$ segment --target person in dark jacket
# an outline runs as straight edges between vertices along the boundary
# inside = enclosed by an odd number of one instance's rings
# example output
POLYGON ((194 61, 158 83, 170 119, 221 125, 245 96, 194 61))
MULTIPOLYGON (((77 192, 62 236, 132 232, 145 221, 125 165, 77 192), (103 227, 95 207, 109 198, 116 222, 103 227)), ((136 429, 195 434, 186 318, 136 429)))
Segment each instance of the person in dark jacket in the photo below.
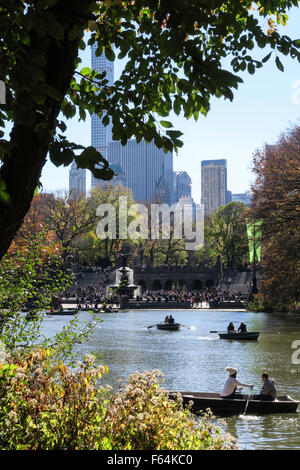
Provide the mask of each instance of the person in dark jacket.
POLYGON ((262 376, 262 380, 263 384, 261 389, 260 394, 256 395, 253 396, 254 400, 258 400, 273 401, 276 399, 277 395, 277 388, 276 388, 274 379, 270 378, 269 377, 267 373, 263 373, 262 376))
POLYGON ((239 327, 238 330, 238 332, 247 332, 247 328, 245 323, 242 322, 239 327))

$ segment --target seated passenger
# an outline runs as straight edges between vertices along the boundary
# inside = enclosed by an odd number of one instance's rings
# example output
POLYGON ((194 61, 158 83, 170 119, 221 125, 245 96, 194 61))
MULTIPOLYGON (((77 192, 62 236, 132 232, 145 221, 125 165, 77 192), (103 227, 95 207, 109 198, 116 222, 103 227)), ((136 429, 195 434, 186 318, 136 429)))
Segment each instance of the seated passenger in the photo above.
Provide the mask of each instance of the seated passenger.
POLYGON ((247 328, 245 323, 242 322, 239 327, 238 330, 238 332, 247 332, 247 328))
POLYGON ((276 388, 274 379, 270 378, 269 377, 267 373, 263 373, 261 377, 262 377, 262 379, 263 385, 261 389, 260 394, 252 396, 256 400, 274 401, 276 399, 277 395, 277 388, 276 388))
POLYGON ((244 397, 243 396, 236 393, 236 390, 240 390, 241 388, 246 387, 253 388, 253 384, 246 384, 239 382, 236 378, 237 373, 237 369, 232 367, 227 367, 225 370, 229 373, 229 377, 227 379, 225 383, 222 391, 220 394, 221 397, 225 399, 233 399, 238 398, 243 399, 244 397), (238 386, 242 387, 238 389, 237 386, 238 386))

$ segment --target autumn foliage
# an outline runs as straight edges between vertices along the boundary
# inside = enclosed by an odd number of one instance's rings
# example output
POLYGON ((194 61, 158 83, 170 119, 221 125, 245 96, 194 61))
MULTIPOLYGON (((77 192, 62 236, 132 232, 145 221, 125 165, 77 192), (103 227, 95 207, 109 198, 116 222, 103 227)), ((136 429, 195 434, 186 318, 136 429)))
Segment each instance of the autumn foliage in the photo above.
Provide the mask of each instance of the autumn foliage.
POLYGON ((261 151, 257 152, 254 157, 254 171, 256 175, 256 180, 253 189, 252 215, 256 218, 262 220, 262 235, 264 278, 262 291, 267 306, 271 308, 287 309, 292 308, 300 302, 300 257, 299 253, 300 239, 300 127, 296 127, 282 135, 277 145, 267 146, 261 151))
POLYGON ((0 446, 2 450, 175 450, 230 450, 236 448, 236 443, 232 436, 223 433, 219 427, 209 423, 205 416, 194 419, 189 410, 182 407, 182 399, 170 400, 167 391, 161 385, 161 371, 156 371, 132 374, 123 390, 114 393, 109 386, 103 386, 98 383, 107 371, 107 366, 94 364, 95 357, 87 353, 82 362, 78 362, 76 368, 68 369, 63 362, 51 362, 52 353, 51 349, 36 349, 25 354, 5 355, 0 363, 0 394, 2 398, 0 409, 0 446))

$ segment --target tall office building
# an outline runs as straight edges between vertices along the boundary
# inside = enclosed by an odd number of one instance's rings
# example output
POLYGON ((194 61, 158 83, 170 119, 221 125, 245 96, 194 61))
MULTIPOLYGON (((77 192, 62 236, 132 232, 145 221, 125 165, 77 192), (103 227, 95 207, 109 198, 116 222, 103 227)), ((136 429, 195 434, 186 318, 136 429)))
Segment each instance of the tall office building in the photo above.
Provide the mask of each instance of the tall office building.
MULTIPOLYGON (((102 120, 98 116, 94 114, 91 118, 91 142, 92 146, 102 154, 105 159, 108 159, 108 144, 112 139, 112 124, 111 122, 106 126, 103 125, 102 120)), ((101 56, 96 56, 97 44, 93 44, 91 48, 91 64, 92 70, 95 70, 100 73, 106 72, 105 80, 108 80, 107 86, 114 84, 114 62, 109 61, 103 53, 101 56)), ((91 185, 93 188, 96 184, 100 186, 106 183, 101 180, 97 179, 92 175, 91 180, 91 185)))
POLYGON ((175 196, 176 202, 180 200, 179 199, 183 197, 187 198, 191 198, 191 191, 192 181, 190 177, 186 171, 177 171, 175 172, 176 184, 176 192, 175 196))
POLYGON ((231 200, 231 192, 227 188, 227 159, 218 159, 216 160, 205 160, 201 162, 201 202, 204 206, 204 211, 205 217, 216 211, 219 207, 228 204, 231 200))
POLYGON ((70 196, 71 198, 75 198, 79 196, 86 196, 86 171, 87 170, 78 168, 74 160, 69 171, 69 190, 70 196))
POLYGON ((132 192, 135 201, 148 201, 152 202, 162 197, 165 202, 170 203, 173 197, 173 154, 169 151, 166 155, 163 150, 156 147, 153 142, 148 144, 143 140, 139 143, 134 139, 130 139, 124 147, 120 142, 114 141, 108 143, 108 160, 111 165, 116 165, 120 166, 126 178, 127 186, 132 192))

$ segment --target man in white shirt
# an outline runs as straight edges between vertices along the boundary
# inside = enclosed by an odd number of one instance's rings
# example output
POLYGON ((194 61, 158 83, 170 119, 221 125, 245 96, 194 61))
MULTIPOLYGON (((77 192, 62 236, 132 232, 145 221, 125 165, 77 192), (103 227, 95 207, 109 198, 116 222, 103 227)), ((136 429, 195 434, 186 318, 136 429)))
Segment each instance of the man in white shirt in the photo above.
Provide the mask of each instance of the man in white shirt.
POLYGON ((229 399, 240 398, 242 399, 244 397, 235 393, 238 385, 240 388, 246 387, 253 388, 253 384, 246 384, 239 382, 236 378, 237 373, 237 369, 232 367, 228 367, 225 369, 229 374, 229 376, 225 383, 222 392, 220 393, 220 397, 229 399))

